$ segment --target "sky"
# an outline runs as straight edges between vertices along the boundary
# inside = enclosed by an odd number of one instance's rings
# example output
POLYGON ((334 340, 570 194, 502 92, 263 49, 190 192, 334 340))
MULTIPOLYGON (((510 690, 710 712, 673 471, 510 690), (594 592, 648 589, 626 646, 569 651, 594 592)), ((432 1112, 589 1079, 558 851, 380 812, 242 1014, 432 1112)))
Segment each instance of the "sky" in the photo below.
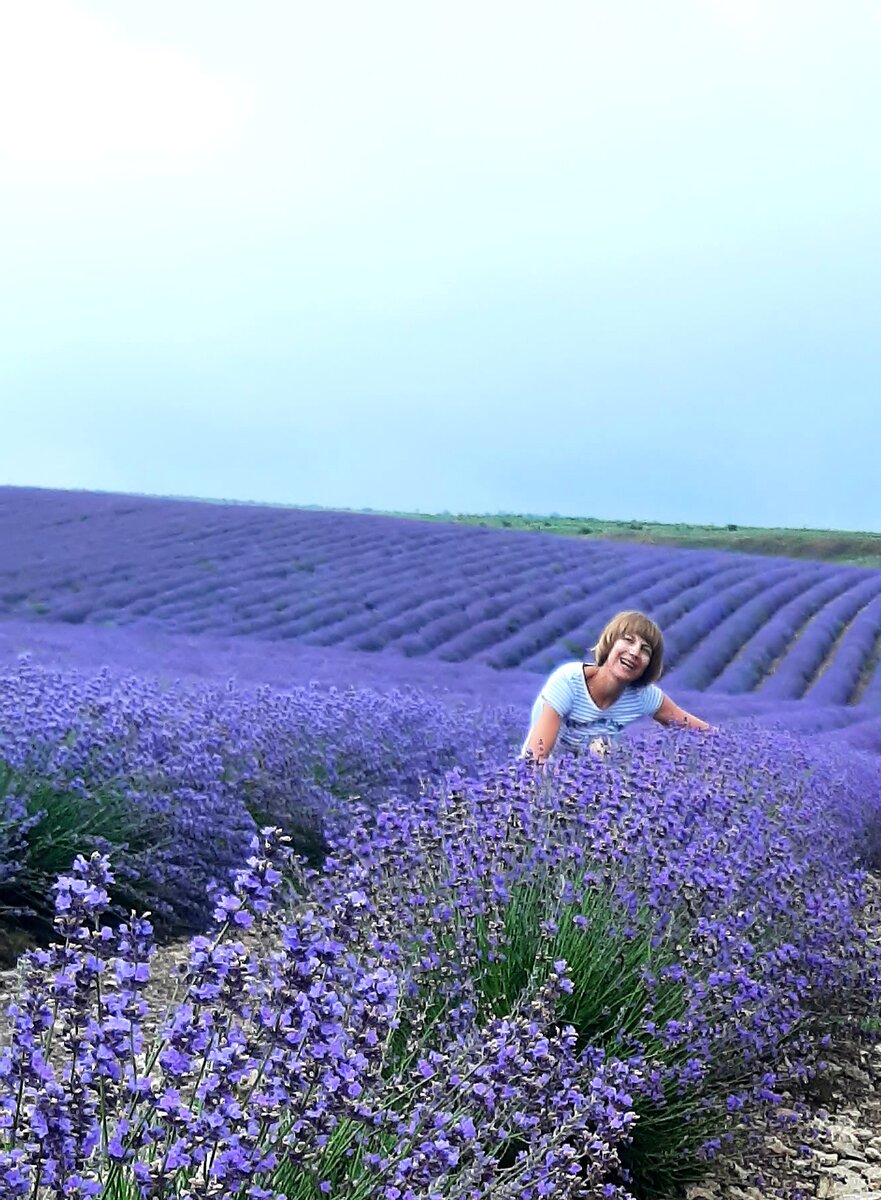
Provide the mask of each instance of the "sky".
POLYGON ((325 5, 292 0, 0 0, 0 484, 426 512, 527 512, 628 519, 881 530, 881 337, 881 140, 881 7, 873 0, 821 3, 804 0, 535 0, 339 0, 325 5))

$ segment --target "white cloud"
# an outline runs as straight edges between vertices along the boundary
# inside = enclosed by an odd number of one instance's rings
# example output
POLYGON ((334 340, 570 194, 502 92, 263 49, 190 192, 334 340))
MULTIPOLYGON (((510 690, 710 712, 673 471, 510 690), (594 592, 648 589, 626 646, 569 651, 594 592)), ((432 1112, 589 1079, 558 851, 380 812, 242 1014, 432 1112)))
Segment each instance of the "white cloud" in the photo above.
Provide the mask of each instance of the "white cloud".
POLYGON ((247 122, 251 98, 241 81, 205 67, 192 53, 172 45, 133 39, 72 0, 0 0, 0 173, 18 181, 60 176, 67 182, 79 175, 94 183, 99 176, 145 176, 199 167, 235 141, 247 122))

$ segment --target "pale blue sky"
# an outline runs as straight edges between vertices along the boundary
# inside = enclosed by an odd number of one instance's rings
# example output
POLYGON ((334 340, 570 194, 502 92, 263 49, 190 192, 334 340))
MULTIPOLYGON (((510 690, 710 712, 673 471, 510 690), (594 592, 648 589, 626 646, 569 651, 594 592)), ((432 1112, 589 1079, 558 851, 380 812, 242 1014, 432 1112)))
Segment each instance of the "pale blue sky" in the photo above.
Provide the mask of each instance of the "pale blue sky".
POLYGON ((881 342, 881 154, 876 125, 881 106, 881 7, 874 0, 822 3, 758 0, 467 2, 224 0, 13 0, 0 4, 0 405, 0 482, 354 507, 551 512, 612 517, 881 529, 881 342))

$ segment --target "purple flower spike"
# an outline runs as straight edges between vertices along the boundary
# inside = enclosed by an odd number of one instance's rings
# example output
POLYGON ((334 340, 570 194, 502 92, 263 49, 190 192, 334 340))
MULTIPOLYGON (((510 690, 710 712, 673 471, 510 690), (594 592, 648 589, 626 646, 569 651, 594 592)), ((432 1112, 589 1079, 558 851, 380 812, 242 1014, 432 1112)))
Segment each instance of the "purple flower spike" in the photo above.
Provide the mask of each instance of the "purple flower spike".
POLYGON ((77 856, 72 866, 70 875, 60 876, 54 886, 55 894, 55 927, 61 935, 72 940, 82 940, 89 936, 86 927, 105 911, 109 904, 108 888, 114 879, 108 857, 95 851, 87 861, 81 854, 77 856))

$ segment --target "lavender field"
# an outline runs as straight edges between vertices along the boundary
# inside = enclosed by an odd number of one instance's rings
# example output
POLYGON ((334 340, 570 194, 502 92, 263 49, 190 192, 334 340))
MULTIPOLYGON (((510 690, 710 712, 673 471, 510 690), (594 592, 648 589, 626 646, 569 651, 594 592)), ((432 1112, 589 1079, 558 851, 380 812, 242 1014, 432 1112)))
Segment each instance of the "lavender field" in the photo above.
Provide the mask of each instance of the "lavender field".
POLYGON ((467 697, 528 704, 541 677, 564 659, 581 656, 611 613, 630 606, 647 610, 666 632, 666 686, 686 695, 698 691, 711 715, 777 717, 794 727, 841 732, 865 748, 881 749, 881 571, 806 561, 575 540, 363 515, 6 488, 0 490, 0 651, 7 662, 28 651, 41 661, 87 666, 114 660, 127 669, 153 668, 158 673, 241 678, 281 686, 311 680, 381 686, 405 681, 467 697))
POLYGON ((881 572, 813 562, 602 543, 359 515, 0 488, 0 920, 30 930, 40 947, 21 959, 19 993, 0 1034, 0 1198, 41 1197, 410 1200, 535 1200, 544 1195, 600 1200, 677 1196, 720 1155, 739 1153, 758 1129, 809 1114, 809 1089, 837 1047, 873 1037, 881 1002, 881 964, 866 889, 881 860, 881 572), (611 613, 628 606, 646 610, 665 630, 669 665, 661 685, 720 728, 711 736, 635 725, 608 761, 561 756, 542 773, 516 758, 530 705, 548 669, 585 652, 611 613), (146 997, 157 944, 193 936, 178 1002, 149 1030, 146 997))

